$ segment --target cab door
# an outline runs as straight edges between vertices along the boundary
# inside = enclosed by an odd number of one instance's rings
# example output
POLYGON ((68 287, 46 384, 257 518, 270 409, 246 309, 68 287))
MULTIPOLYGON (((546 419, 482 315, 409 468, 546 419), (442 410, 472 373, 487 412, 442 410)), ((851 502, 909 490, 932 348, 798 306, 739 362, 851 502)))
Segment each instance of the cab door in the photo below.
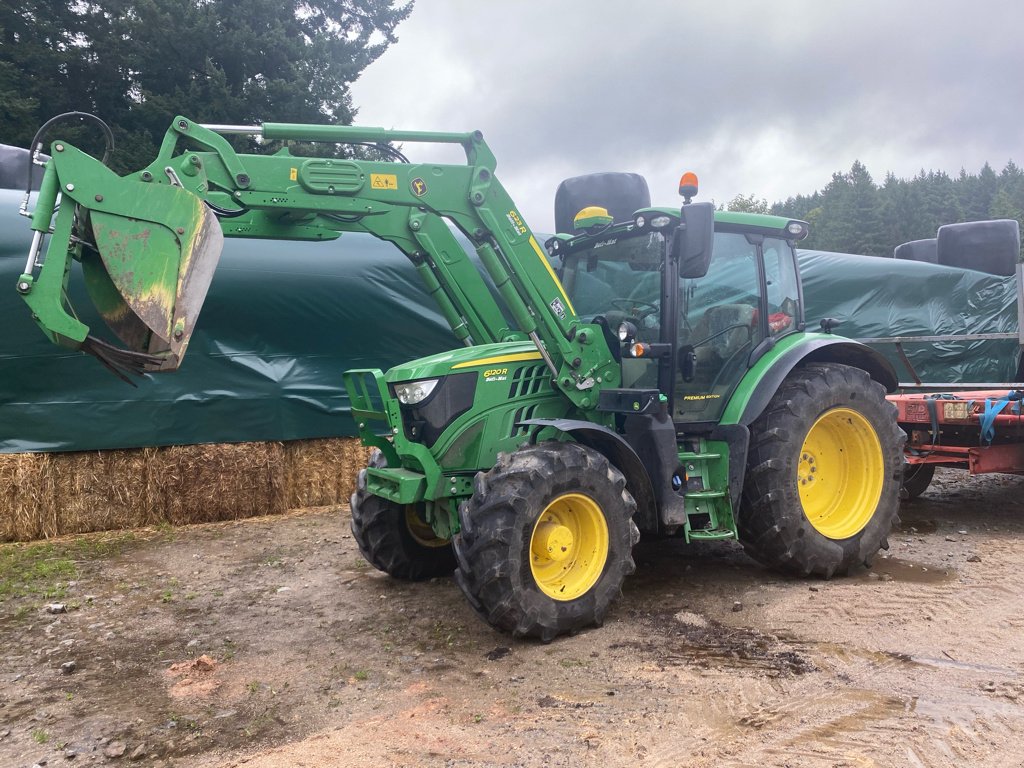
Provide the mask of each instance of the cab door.
POLYGON ((768 344, 802 327, 801 300, 794 248, 790 241, 757 233, 716 232, 712 260, 707 274, 701 278, 680 280, 680 323, 673 405, 674 421, 683 423, 718 422, 734 390, 751 365, 752 354, 763 344, 768 344))
POLYGON ((761 237, 729 232, 716 232, 711 263, 706 276, 679 280, 680 304, 678 361, 673 396, 673 417, 676 422, 718 422, 733 390, 747 370, 750 353, 763 340, 762 303, 761 237))

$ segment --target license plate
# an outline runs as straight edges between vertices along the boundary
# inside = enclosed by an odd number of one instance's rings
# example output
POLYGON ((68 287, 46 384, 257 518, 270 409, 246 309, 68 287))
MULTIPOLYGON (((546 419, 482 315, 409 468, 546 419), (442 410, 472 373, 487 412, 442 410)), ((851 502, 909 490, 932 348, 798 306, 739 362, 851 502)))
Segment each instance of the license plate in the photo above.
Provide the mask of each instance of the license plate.
POLYGON ((944 420, 969 420, 969 404, 965 401, 949 401, 943 403, 944 420))

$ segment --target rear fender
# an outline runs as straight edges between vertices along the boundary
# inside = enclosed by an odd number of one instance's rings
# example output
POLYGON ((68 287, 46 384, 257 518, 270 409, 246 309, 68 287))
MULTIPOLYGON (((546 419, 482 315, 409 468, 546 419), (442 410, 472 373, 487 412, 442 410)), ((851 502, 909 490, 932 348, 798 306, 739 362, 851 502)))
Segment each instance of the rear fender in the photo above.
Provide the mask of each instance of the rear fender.
POLYGON ((898 378, 891 364, 878 352, 864 344, 848 339, 823 335, 815 335, 785 347, 782 351, 773 350, 764 355, 741 381, 722 419, 722 424, 737 424, 748 426, 760 416, 787 376, 800 364, 810 362, 832 362, 863 369, 890 393, 898 387, 898 378))

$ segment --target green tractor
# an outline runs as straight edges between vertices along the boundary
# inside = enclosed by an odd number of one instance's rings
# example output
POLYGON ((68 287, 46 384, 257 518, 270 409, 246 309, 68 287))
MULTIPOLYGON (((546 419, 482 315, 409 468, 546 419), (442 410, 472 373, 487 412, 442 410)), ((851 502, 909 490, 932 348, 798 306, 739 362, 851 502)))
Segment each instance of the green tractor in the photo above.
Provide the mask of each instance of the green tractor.
POLYGON ((634 565, 631 552, 640 535, 700 541, 736 539, 760 562, 789 574, 830 577, 871 561, 896 521, 904 439, 884 394, 898 383, 889 363, 866 346, 834 335, 827 319, 818 333, 806 329, 794 246, 808 231, 805 223, 771 216, 716 211, 707 203, 692 203, 697 179, 684 175, 682 207, 651 207, 648 198, 619 194, 637 180, 627 175, 575 180, 561 204, 576 209, 572 233, 557 234, 543 248, 494 174, 495 160, 479 133, 433 133, 312 125, 204 126, 178 116, 151 165, 122 177, 64 141, 53 141, 32 221, 36 237, 18 288, 43 331, 56 343, 93 354, 118 375, 176 369, 181 362, 219 256, 222 237, 328 240, 347 232, 369 232, 405 252, 463 346, 390 369, 349 371, 343 376, 362 442, 377 449, 352 498, 352 530, 363 556, 376 567, 402 580, 453 574, 475 612, 497 629, 545 640, 602 622, 634 565), (67 307, 66 288, 75 260, 97 307, 117 340, 100 339, 67 307), (465 164, 410 163, 389 142, 458 144, 466 151, 465 164), (239 154, 224 136, 251 135, 282 146, 272 154, 239 154), (336 145, 369 144, 380 160, 343 158, 336 145), (321 154, 292 154, 292 142, 327 144, 321 154), (452 229, 471 242, 480 263, 472 261, 452 229))

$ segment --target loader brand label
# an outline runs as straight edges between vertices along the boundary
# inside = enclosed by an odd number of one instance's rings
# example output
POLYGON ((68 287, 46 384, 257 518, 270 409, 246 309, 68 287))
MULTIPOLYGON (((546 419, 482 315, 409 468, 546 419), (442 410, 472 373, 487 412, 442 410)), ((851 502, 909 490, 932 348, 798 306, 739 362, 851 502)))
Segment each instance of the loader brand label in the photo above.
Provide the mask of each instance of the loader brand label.
POLYGON ((411 189, 414 195, 418 197, 421 197, 427 193, 427 186, 425 182, 422 178, 417 177, 410 182, 411 189))
POLYGON ((566 317, 566 312, 564 306, 560 300, 557 296, 555 299, 550 302, 550 306, 552 310, 559 318, 564 320, 566 317))
POLYGON ((505 381, 507 380, 508 368, 497 368, 485 370, 483 374, 486 382, 494 382, 505 381))
POLYGON ((507 217, 515 233, 519 235, 527 234, 527 229, 525 224, 519 214, 514 209, 508 212, 507 217))
POLYGON ((683 396, 683 401, 702 401, 722 398, 720 394, 708 393, 700 393, 698 394, 688 394, 683 396))
POLYGON ((383 190, 398 190, 397 176, 392 174, 371 174, 371 188, 383 190))

